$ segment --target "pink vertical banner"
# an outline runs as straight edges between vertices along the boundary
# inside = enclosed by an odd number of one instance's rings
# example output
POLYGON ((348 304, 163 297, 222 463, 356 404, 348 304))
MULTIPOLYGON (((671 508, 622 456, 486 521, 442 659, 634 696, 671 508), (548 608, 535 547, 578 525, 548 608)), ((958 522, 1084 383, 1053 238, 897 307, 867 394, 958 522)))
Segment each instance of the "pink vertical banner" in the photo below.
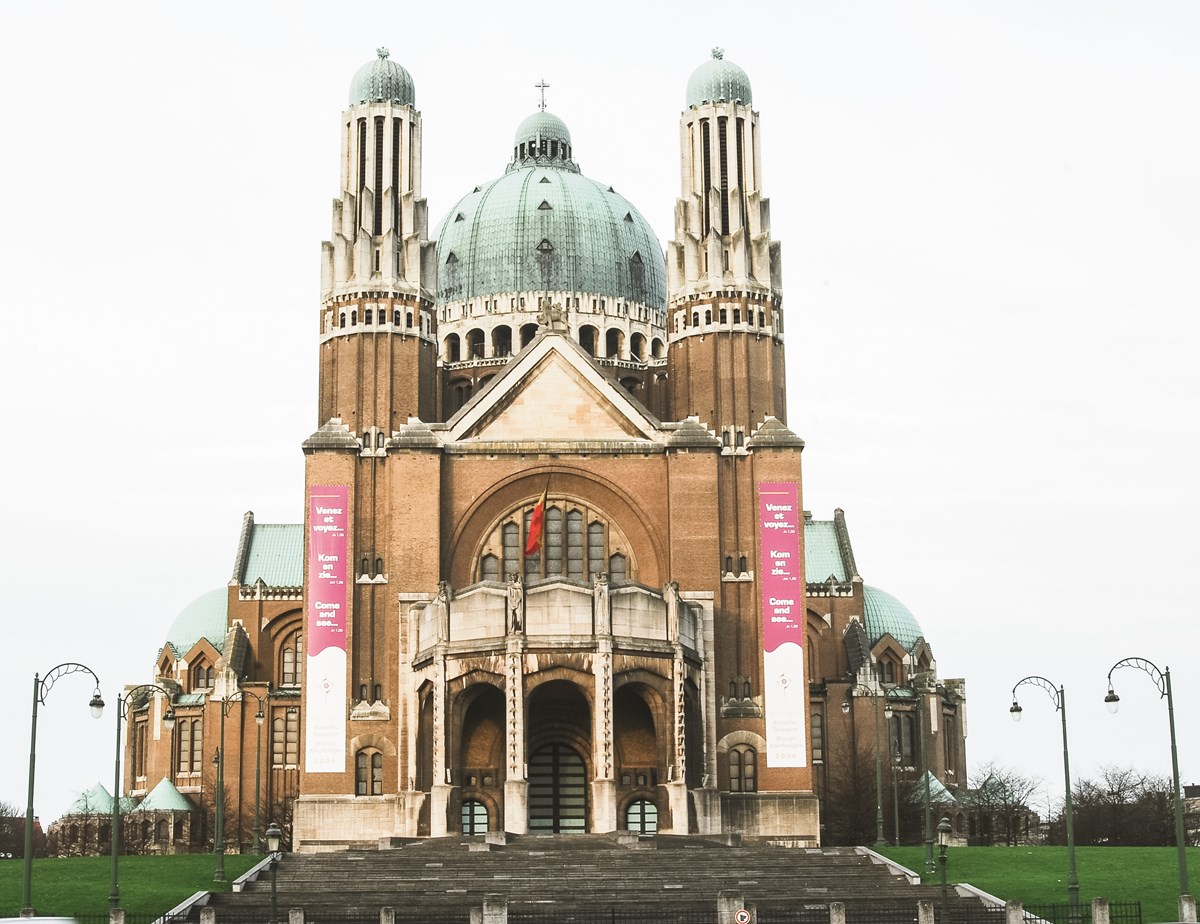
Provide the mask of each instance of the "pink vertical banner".
POLYGON ((759 576, 763 624, 764 691, 766 711, 767 764, 773 767, 802 767, 807 765, 807 740, 805 720, 807 687, 803 656, 804 618, 801 549, 802 512, 799 505, 798 486, 793 482, 761 482, 759 486, 759 541, 761 558, 759 576))
POLYGON ((308 504, 308 559, 306 573, 307 629, 305 768, 307 772, 344 772, 347 692, 346 667, 346 637, 348 610, 349 543, 348 534, 348 485, 310 487, 308 504))

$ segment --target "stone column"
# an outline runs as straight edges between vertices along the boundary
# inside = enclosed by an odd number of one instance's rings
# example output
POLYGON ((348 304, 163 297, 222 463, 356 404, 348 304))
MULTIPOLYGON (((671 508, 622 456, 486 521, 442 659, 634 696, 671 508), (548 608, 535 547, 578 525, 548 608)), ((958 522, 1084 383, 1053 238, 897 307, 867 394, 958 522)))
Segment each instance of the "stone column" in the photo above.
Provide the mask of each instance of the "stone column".
POLYGON ((1005 915, 1005 924, 1025 924, 1023 905, 1021 901, 1017 900, 1010 900, 1005 903, 1004 909, 1005 915))
POLYGON ((598 833, 615 832, 620 826, 617 809, 617 792, 614 761, 612 648, 612 635, 598 635, 596 639, 597 649, 592 661, 595 688, 593 726, 593 754, 595 774, 592 783, 592 831, 598 833))
POLYGON ((1191 924, 1196 924, 1197 920, 1197 906, 1196 899, 1190 895, 1185 894, 1180 896, 1178 901, 1179 921, 1191 924))
POLYGON ((441 837, 448 833, 448 807, 453 787, 449 775, 446 747, 451 731, 446 720, 446 644, 442 640, 437 654, 433 696, 432 761, 433 780, 431 788, 430 836, 441 837))
POLYGON ((935 924, 934 905, 931 900, 918 900, 918 924, 935 924))
POLYGON ((528 830, 528 784, 526 778, 526 755, 524 721, 524 643, 522 635, 510 635, 506 641, 505 680, 506 718, 505 747, 506 759, 506 775, 504 787, 504 831, 514 834, 525 834, 528 830))
POLYGON ((1096 898, 1092 900, 1092 920, 1093 924, 1110 924, 1110 912, 1108 899, 1102 898, 1096 898))

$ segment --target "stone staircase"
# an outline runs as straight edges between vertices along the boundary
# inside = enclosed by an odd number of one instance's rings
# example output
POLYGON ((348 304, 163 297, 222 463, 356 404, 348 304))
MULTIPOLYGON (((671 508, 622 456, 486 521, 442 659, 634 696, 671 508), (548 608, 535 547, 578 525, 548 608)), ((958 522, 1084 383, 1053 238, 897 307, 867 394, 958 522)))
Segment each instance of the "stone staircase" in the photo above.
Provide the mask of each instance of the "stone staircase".
MULTIPOLYGON (((508 837, 455 837, 404 842, 393 848, 284 856, 276 869, 278 910, 283 921, 289 909, 304 908, 306 924, 328 920, 375 920, 384 906, 396 909, 396 921, 407 920, 417 910, 429 921, 470 921, 470 910, 493 898, 507 903, 509 920, 569 921, 585 910, 589 921, 604 913, 612 920, 716 920, 717 894, 732 891, 758 907, 760 920, 773 916, 767 909, 808 910, 807 920, 828 921, 828 904, 844 902, 848 921, 880 919, 881 909, 896 912, 888 918, 916 920, 918 899, 939 901, 939 887, 910 884, 906 877, 852 848, 809 849, 759 845, 736 846, 695 837, 595 835, 508 837)), ((265 872, 239 892, 212 896, 217 921, 266 920, 270 906, 271 876, 265 872)), ((959 897, 951 888, 950 901, 960 911, 955 918, 980 919, 982 907, 975 899, 959 897)))

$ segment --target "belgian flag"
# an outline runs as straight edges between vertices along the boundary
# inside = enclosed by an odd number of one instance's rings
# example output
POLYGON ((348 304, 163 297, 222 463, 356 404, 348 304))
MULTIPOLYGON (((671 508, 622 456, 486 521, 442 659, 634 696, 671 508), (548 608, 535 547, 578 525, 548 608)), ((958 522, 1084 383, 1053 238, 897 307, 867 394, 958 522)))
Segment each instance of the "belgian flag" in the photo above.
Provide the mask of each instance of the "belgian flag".
POLYGON ((542 493, 532 512, 524 553, 527 557, 533 555, 541 549, 544 536, 544 525, 545 509, 549 480, 546 488, 542 493))

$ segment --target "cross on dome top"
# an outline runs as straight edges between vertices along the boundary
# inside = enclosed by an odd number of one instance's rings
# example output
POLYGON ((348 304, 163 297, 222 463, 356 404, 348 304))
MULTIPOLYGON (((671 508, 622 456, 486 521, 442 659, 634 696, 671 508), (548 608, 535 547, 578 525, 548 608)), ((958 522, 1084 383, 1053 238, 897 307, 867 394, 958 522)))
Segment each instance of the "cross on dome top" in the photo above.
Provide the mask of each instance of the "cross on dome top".
POLYGON ((545 91, 550 85, 542 78, 538 83, 534 85, 540 92, 540 96, 539 111, 546 111, 545 91))

